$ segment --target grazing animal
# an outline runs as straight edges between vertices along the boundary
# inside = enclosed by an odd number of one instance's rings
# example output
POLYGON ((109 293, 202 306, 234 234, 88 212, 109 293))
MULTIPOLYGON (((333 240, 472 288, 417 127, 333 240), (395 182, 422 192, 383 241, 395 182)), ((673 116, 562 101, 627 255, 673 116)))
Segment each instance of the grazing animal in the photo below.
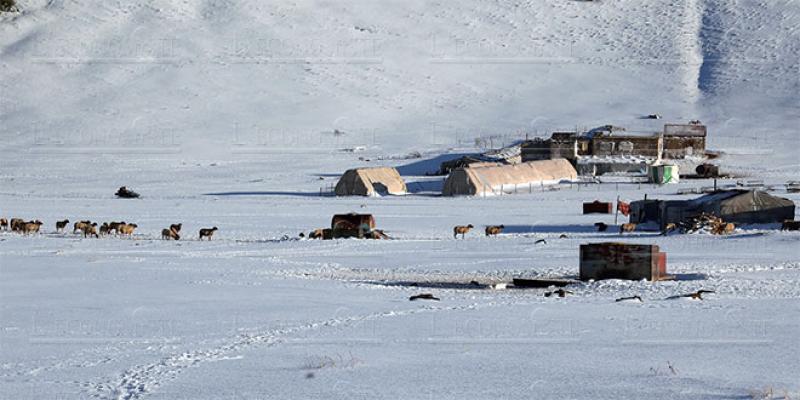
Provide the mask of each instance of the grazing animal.
POLYGON ((485 235, 488 236, 492 236, 496 235, 500 233, 504 230, 504 225, 498 225, 494 226, 487 226, 485 229, 485 235))
POLYGON ((33 221, 25 222, 22 228, 22 233, 27 234, 29 234, 38 233, 42 224, 42 222, 38 220, 33 221))
POLYGON ((620 234, 622 234, 626 232, 634 232, 636 229, 637 225, 634 223, 623 223, 620 227, 620 234))
POLYGON ((215 226, 212 228, 204 228, 199 230, 199 240, 204 240, 202 239, 207 236, 208 240, 211 240, 214 233, 219 229, 215 226))
POLYGON ((725 223, 714 227, 712 233, 718 235, 725 235, 733 233, 735 229, 735 225, 732 223, 725 223))
POLYGON ((539 239, 534 242, 534 244, 540 244, 538 243, 547 244, 546 240, 544 239, 539 239))
POLYGON ((323 239, 324 233, 324 229, 320 228, 318 229, 313 230, 315 231, 310 232, 308 236, 310 240, 311 239, 323 239))
POLYGON ((468 233, 474 226, 471 224, 464 226, 463 225, 455 226, 453 230, 454 238, 456 238, 459 234, 463 237, 461 238, 464 239, 466 233, 468 233))
POLYGON ((90 236, 94 236, 95 238, 99 238, 99 236, 97 232, 97 223, 93 223, 89 224, 84 224, 81 228, 82 231, 85 238, 90 236))
POLYGON ((786 220, 782 223, 781 230, 782 231, 795 231, 800 230, 800 221, 786 220))
POLYGON ((59 232, 63 231, 66 227, 70 220, 66 219, 65 220, 56 222, 56 231, 59 232))
POLYGON ((168 240, 170 239, 177 240, 181 239, 178 233, 170 229, 166 228, 162 230, 162 239, 164 239, 168 240))
POLYGON ((170 229, 179 234, 182 227, 182 223, 177 223, 179 224, 172 224, 170 225, 170 229))
POLYGON ((10 221, 10 227, 12 231, 22 231, 23 226, 25 223, 24 219, 18 218, 12 218, 10 221))
POLYGON ((410 302, 411 301, 420 300, 429 300, 440 301, 440 299, 436 297, 429 293, 425 293, 421 294, 415 295, 409 297, 410 302))
POLYGON ((0 218, 0 228, 7 230, 9 229, 9 221, 5 218, 0 218))
POLYGON ((137 224, 123 224, 118 226, 117 228, 117 232, 122 235, 132 236, 132 235, 134 231, 138 226, 137 224))
POLYGON ((75 223, 74 222, 73 229, 73 233, 76 233, 83 230, 83 227, 87 225, 91 225, 92 222, 89 220, 83 220, 75 223))
POLYGON ((126 224, 126 222, 125 221, 117 222, 111 221, 113 222, 108 223, 108 232, 117 234, 121 232, 119 232, 119 227, 126 224))
POLYGON ((608 225, 602 222, 598 222, 593 225, 597 228, 598 233, 599 232, 606 232, 608 228, 608 225))
POLYGON ((110 229, 109 224, 104 222, 99 228, 99 234, 102 235, 107 235, 110 233, 110 229))

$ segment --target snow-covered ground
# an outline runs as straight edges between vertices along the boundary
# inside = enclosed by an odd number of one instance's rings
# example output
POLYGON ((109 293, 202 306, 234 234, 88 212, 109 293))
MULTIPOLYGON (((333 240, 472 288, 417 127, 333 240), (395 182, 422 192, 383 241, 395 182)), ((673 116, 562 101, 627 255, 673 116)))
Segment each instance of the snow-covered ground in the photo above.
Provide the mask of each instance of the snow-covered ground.
MULTIPOLYGON (((118 2, 19 0, 22 14, 0 15, 0 216, 44 220, 43 235, 0 234, 0 399, 31 399, 494 398, 672 399, 759 398, 799 398, 800 242, 799 233, 746 227, 729 236, 596 233, 593 222, 614 223, 613 216, 580 216, 581 201, 678 197, 677 189, 712 185, 710 181, 688 181, 672 186, 606 183, 488 198, 444 198, 432 195, 441 179, 422 175, 438 168, 439 154, 472 152, 476 137, 497 147, 529 135, 612 123, 641 131, 698 118, 709 126, 709 147, 723 151, 722 168, 775 186, 800 175, 796 156, 800 79, 800 2, 688 0, 659 4, 639 1, 373 2, 150 1, 127 5, 118 2), (544 290, 471 289, 468 282, 493 283, 521 277, 577 275, 579 244, 607 240, 657 244, 668 253, 668 268, 679 280, 659 283, 610 281, 576 284, 567 298, 544 298, 544 290), (348 167, 398 165, 413 195, 384 198, 337 198, 322 196, 348 167), (296 241, 297 233, 328 225, 332 213, 370 211, 394 241, 296 241), (137 222, 134 238, 85 239, 78 235, 54 233, 56 219, 137 222), (180 242, 159 240, 161 228, 182 221, 185 235, 180 242), (139 200, 115 200, 113 192, 123 184, 143 194, 139 200), (699 289, 716 290, 703 301, 667 299, 699 289), (478 227, 463 240, 452 239, 452 226, 471 223, 478 227), (504 223, 507 232, 493 239, 482 236, 483 225, 504 223), (199 227, 220 227, 212 242, 195 240, 199 227), (407 301, 418 293, 434 293, 441 301, 407 301), (644 302, 615 302, 615 298, 640 294, 644 302), (659 122, 637 119, 652 112, 665 115, 659 122)), ((800 195, 776 192, 799 203, 800 195)))

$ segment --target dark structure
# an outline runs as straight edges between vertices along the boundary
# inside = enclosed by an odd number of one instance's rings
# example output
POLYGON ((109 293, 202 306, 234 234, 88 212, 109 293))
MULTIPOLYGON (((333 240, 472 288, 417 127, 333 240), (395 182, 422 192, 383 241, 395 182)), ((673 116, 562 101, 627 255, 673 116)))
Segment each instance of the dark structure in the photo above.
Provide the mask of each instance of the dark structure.
POLYGON ((611 214, 613 208, 612 203, 608 202, 601 202, 597 200, 591 202, 587 202, 583 203, 583 214, 593 214, 597 213, 602 214, 611 214))
POLYGON ((634 280, 645 279, 651 281, 657 281, 671 278, 666 274, 666 253, 659 252, 659 247, 655 245, 645 245, 607 242, 603 243, 584 244, 580 246, 580 280, 587 280, 617 279, 634 280))
POLYGON ((333 216, 331 224, 331 232, 333 238, 345 238, 352 237, 363 238, 376 227, 374 217, 370 214, 362 214, 350 213, 348 214, 338 214, 333 216))
POLYGON ((124 186, 121 186, 115 194, 117 197, 124 198, 139 198, 140 196, 139 194, 131 190, 124 186))
POLYGON ((757 224, 780 223, 794 218, 795 206, 791 200, 771 195, 763 191, 735 189, 731 190, 718 191, 690 200, 674 200, 670 201, 656 200, 649 200, 635 201, 631 203, 630 222, 640 224, 651 224, 662 230, 670 223, 680 224, 705 213, 720 217, 723 221, 739 224, 757 224))

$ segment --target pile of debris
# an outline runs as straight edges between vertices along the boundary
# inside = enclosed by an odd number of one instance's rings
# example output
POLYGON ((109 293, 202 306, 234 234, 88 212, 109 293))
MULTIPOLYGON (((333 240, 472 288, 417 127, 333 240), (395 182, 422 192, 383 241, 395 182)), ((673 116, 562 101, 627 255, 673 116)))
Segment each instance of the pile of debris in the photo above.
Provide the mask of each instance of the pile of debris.
POLYGON ((317 229, 309 233, 308 239, 319 239, 328 240, 342 238, 375 239, 390 239, 390 237, 384 233, 384 230, 376 229, 375 218, 370 214, 364 214, 351 213, 347 214, 340 214, 334 215, 332 219, 331 228, 325 228, 317 229))
POLYGON ((708 213, 703 213, 698 216, 691 219, 681 224, 682 230, 686 233, 707 233, 715 235, 720 235, 733 233, 735 229, 735 225, 732 223, 727 223, 721 218, 708 213))

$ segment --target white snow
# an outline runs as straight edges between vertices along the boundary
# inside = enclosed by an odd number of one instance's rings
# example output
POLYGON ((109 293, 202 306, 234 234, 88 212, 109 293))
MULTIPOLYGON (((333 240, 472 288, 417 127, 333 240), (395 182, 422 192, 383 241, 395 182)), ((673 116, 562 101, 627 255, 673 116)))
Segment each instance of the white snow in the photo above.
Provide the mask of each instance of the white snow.
MULTIPOLYGON (((777 188, 800 173, 796 157, 800 78, 800 2, 784 0, 644 2, 638 1, 316 1, 278 2, 218 0, 121 2, 18 0, 23 13, 0 15, 0 217, 44 220, 43 234, 25 237, 0 231, 0 398, 205 399, 321 398, 470 398, 695 399, 799 396, 800 233, 741 226, 730 236, 634 234, 594 233, 593 222, 614 223, 614 216, 579 215, 582 201, 691 198, 676 191, 713 185, 710 181, 685 181, 665 188, 622 181, 483 198, 433 196, 442 178, 427 177, 445 157, 484 151, 477 143, 503 147, 531 135, 609 125, 656 132, 666 123, 699 119, 709 126, 709 147, 723 152, 722 169, 777 188), (579 244, 597 241, 655 243, 668 253, 668 270, 680 279, 667 282, 598 281, 572 285, 566 298, 544 297, 545 290, 470 289, 469 281, 500 287, 515 277, 577 276, 579 244), (398 166, 412 194, 375 198, 321 197, 346 169, 377 165, 398 166), (294 240, 298 233, 329 225, 332 213, 371 212, 394 241, 294 240), (134 238, 85 239, 78 235, 54 233, 56 219, 137 222, 134 238), (160 230, 178 221, 184 224, 182 241, 160 241, 160 230), (116 200, 112 193, 123 184, 143 195, 139 200, 116 200), (701 289, 716 290, 702 301, 667 298, 701 289), (471 223, 477 228, 463 240, 452 239, 452 226, 471 223), (219 226, 213 241, 197 241, 198 228, 219 226), (484 225, 505 224, 503 235, 483 237, 484 225), (441 301, 407 301, 418 293, 434 293, 441 301), (657 121, 637 119, 653 112, 665 117, 657 121), (639 294, 642 303, 614 300, 639 294)), ((776 192, 799 203, 800 194, 776 192)))

